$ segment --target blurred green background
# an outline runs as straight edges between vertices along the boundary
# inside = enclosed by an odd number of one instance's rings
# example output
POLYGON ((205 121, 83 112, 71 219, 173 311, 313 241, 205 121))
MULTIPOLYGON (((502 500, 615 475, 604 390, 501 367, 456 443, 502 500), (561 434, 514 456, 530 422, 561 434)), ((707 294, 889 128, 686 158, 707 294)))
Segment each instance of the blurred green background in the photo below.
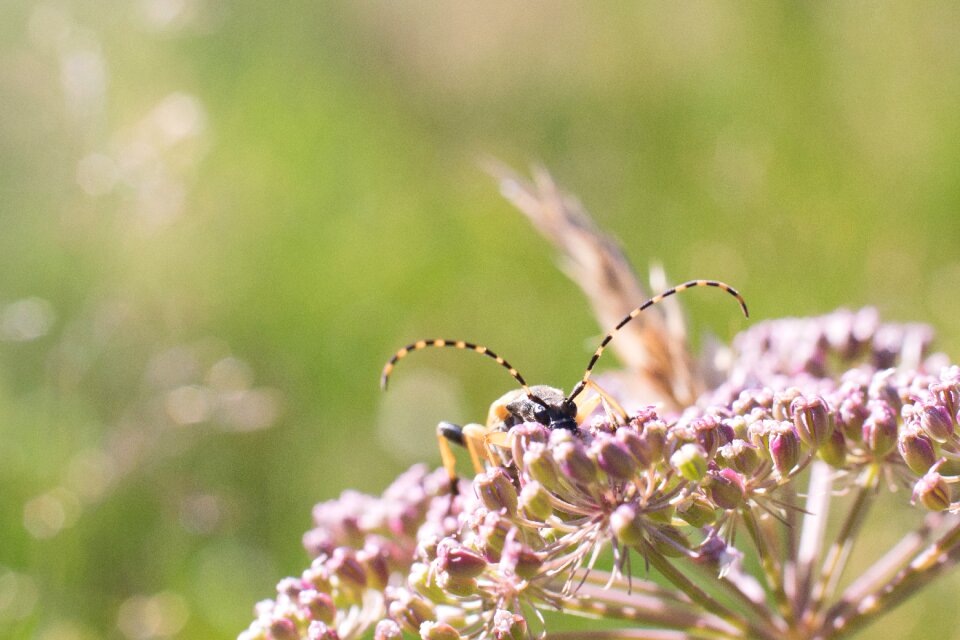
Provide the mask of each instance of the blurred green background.
MULTIPOLYGON (((389 396, 375 385, 384 358, 409 340, 437 335, 484 342, 506 356, 532 381, 568 387, 578 378, 599 331, 581 294, 553 265, 552 251, 500 195, 477 161, 491 155, 520 169, 541 162, 621 241, 638 268, 660 259, 673 281, 704 277, 726 279, 745 293, 756 319, 821 313, 839 306, 878 305, 887 319, 930 321, 948 354, 960 349, 960 62, 960 7, 952 3, 765 3, 568 3, 220 2, 212 0, 4 1, 0 13, 0 638, 59 640, 235 637, 279 579, 306 566, 299 536, 310 526, 310 506, 349 487, 379 493, 396 473, 417 460, 438 461, 433 430, 437 420, 482 420, 488 403, 511 386, 507 376, 475 358, 432 352, 404 362, 389 396)), ((960 621, 953 578, 884 620, 887 637, 947 638, 960 621)), ((745 325, 724 297, 693 293, 685 301, 695 328, 728 338, 745 325)), ((895 526, 877 520, 876 539, 893 541, 895 526)))

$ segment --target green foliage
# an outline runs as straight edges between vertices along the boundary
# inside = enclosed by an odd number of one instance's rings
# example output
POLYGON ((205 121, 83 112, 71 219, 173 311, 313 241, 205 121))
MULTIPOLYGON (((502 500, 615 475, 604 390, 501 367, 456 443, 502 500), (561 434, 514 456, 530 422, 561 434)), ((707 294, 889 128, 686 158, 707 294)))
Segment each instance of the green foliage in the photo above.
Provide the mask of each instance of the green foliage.
MULTIPOLYGON (((960 59, 955 42, 960 10, 946 3, 918 13, 908 2, 871 9, 859 4, 732 3, 650 4, 490 3, 459 5, 353 2, 231 3, 159 0, 6 2, 0 10, 0 327, 13 336, 26 298, 46 301, 25 308, 27 328, 53 323, 35 339, 0 341, 0 637, 56 640, 131 636, 157 608, 183 638, 230 637, 249 623, 251 605, 304 563, 299 541, 313 503, 351 487, 376 493, 411 460, 376 430, 384 401, 410 412, 412 456, 437 462, 433 431, 437 419, 482 421, 487 403, 510 387, 505 375, 477 360, 440 352, 404 364, 406 377, 436 368, 424 392, 404 394, 401 375, 388 400, 375 387, 381 361, 408 340, 432 335, 483 341, 515 363, 529 380, 570 388, 581 372, 597 328, 581 295, 553 266, 549 249, 499 195, 477 161, 491 155, 519 167, 541 161, 624 244, 638 268, 661 259, 672 281, 703 277, 727 280, 744 293, 756 318, 819 313, 841 305, 877 304, 886 318, 931 321, 948 353, 960 346, 959 262, 954 248, 960 239, 960 59), (245 426, 210 409, 199 422, 173 420, 171 411, 226 405, 251 389, 276 418, 245 426), (433 396, 453 397, 459 415, 434 415, 433 396), (157 373, 158 357, 188 360, 167 379, 157 373)), ((728 338, 741 324, 718 295, 687 299, 696 326, 728 338)), ((891 636, 935 637, 957 621, 952 609, 938 610, 939 628, 905 608, 889 623, 891 636)))

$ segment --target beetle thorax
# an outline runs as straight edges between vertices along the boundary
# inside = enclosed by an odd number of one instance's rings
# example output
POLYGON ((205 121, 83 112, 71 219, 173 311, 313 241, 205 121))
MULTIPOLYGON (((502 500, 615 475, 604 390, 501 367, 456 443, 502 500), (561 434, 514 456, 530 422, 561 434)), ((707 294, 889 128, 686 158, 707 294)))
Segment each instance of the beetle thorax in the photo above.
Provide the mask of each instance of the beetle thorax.
POLYGON ((576 405, 571 402, 566 401, 565 395, 561 390, 545 385, 535 385, 530 388, 534 398, 530 398, 521 390, 516 390, 506 395, 495 403, 495 407, 499 404, 503 409, 502 414, 503 426, 507 428, 525 422, 536 422, 553 429, 561 428, 577 432, 576 413, 576 405))

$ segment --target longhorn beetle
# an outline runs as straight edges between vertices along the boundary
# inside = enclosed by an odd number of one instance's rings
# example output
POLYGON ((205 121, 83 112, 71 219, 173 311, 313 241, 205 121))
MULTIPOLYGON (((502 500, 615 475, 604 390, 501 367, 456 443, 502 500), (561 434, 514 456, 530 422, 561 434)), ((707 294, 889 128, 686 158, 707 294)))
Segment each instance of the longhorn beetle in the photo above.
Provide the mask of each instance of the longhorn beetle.
POLYGON ((707 286, 721 289, 736 299, 745 317, 750 316, 744 299, 734 288, 720 281, 708 280, 694 280, 673 287, 649 299, 626 315, 603 339, 593 355, 581 379, 567 396, 559 389, 543 385, 528 386, 519 371, 487 347, 460 340, 433 339, 417 341, 398 350, 383 367, 380 381, 382 390, 387 390, 389 377, 397 361, 412 352, 431 347, 447 347, 474 351, 490 358, 506 369, 522 388, 506 393, 491 405, 485 426, 473 424, 462 427, 444 421, 438 425, 437 434, 443 464, 450 478, 452 491, 456 493, 457 481, 454 458, 449 442, 466 447, 478 474, 483 470, 481 459, 496 464, 488 445, 507 446, 506 432, 514 425, 525 422, 536 422, 550 429, 565 429, 578 434, 580 423, 595 410, 599 402, 605 402, 624 418, 626 414, 616 401, 590 379, 593 368, 612 339, 624 326, 646 309, 673 295, 690 288, 707 286), (574 400, 588 387, 597 395, 579 407, 574 400))

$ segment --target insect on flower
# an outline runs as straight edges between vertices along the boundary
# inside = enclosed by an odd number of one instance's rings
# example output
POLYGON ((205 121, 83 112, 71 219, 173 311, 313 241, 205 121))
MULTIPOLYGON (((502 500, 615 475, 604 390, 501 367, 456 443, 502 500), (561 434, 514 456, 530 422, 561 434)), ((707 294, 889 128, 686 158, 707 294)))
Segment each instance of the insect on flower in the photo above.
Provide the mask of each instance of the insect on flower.
POLYGON ((417 341, 398 350, 384 366, 381 376, 381 388, 386 391, 389 378, 396 363, 411 352, 433 347, 446 347, 477 352, 494 360, 508 371, 521 387, 504 394, 491 405, 485 425, 467 425, 463 427, 443 421, 438 425, 437 434, 442 461, 451 481, 451 488, 455 492, 457 487, 454 455, 450 447, 450 442, 467 448, 477 474, 483 471, 482 459, 497 465, 491 446, 507 447, 507 433, 512 426, 525 422, 536 422, 550 429, 564 429, 578 434, 580 425, 602 402, 607 411, 625 422, 627 417, 626 413, 616 400, 590 379, 593 368, 609 343, 622 328, 646 309, 675 294, 691 288, 708 286, 718 288, 735 297, 746 318, 750 316, 744 299, 734 288, 723 282, 711 280, 694 280, 673 287, 649 299, 626 315, 603 339, 593 355, 581 379, 567 396, 562 390, 544 385, 529 386, 517 369, 504 359, 486 347, 460 340, 434 339, 417 341), (579 403, 575 401, 588 388, 593 394, 579 403))

